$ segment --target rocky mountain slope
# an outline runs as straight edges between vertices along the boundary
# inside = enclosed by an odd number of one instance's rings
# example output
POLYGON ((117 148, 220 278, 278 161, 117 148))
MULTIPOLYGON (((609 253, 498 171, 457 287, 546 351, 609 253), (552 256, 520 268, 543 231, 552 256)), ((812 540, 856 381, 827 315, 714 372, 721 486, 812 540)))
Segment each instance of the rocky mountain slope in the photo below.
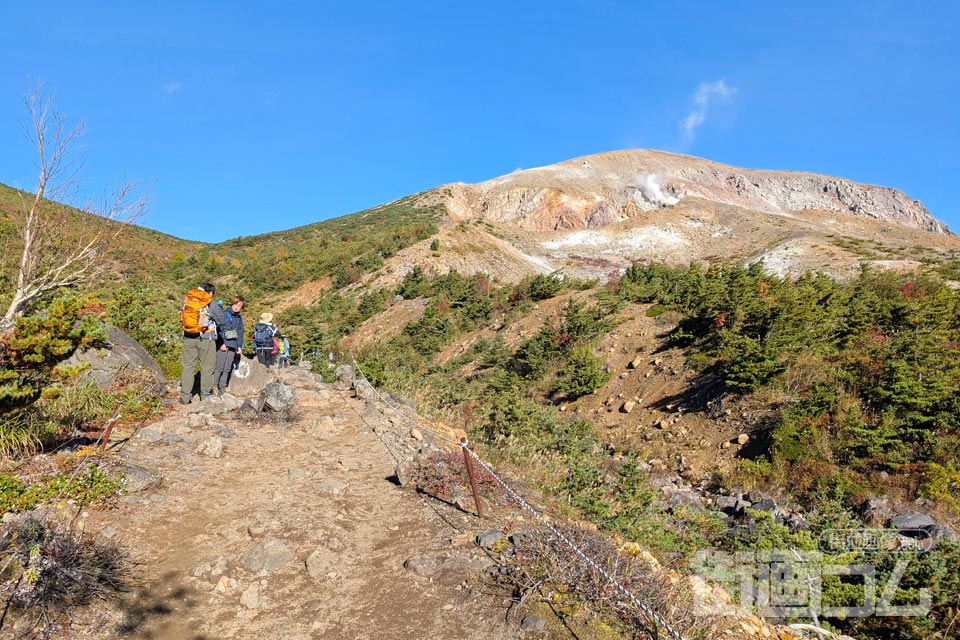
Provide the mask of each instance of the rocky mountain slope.
POLYGON ((634 217, 640 213, 672 206, 688 198, 696 198, 723 205, 730 205, 759 212, 786 215, 809 210, 838 211, 937 233, 949 233, 946 226, 932 217, 921 203, 894 189, 855 183, 844 179, 809 173, 741 169, 693 157, 648 150, 630 150, 591 155, 544 167, 520 171, 475 185, 450 184, 447 206, 456 219, 481 218, 531 230, 580 229, 602 227, 634 217))
POLYGON ((768 271, 787 276, 814 269, 842 278, 856 273, 863 261, 898 269, 951 260, 960 255, 960 240, 917 201, 894 189, 858 184, 844 179, 809 173, 741 169, 697 158, 655 151, 635 150, 600 154, 518 172, 476 184, 452 183, 426 193, 417 201, 420 207, 441 205, 448 213, 436 236, 400 251, 374 278, 373 286, 394 285, 415 263, 441 273, 453 268, 465 274, 483 272, 508 283, 532 274, 561 271, 573 277, 609 279, 636 261, 660 261, 674 264, 720 260, 763 260, 768 271))

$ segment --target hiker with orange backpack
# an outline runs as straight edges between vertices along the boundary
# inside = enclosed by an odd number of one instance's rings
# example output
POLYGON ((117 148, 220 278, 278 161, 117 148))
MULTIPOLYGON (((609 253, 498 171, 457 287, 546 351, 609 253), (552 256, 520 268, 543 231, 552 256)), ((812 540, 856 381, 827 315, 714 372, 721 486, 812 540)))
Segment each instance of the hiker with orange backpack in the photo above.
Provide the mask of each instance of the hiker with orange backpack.
POLYGON ((180 404, 190 404, 193 394, 196 367, 199 363, 200 370, 200 397, 203 401, 213 394, 213 375, 216 364, 217 336, 217 326, 225 324, 225 311, 213 300, 214 286, 209 283, 203 283, 199 287, 189 291, 181 308, 180 315, 183 333, 182 356, 182 370, 180 396, 180 404))

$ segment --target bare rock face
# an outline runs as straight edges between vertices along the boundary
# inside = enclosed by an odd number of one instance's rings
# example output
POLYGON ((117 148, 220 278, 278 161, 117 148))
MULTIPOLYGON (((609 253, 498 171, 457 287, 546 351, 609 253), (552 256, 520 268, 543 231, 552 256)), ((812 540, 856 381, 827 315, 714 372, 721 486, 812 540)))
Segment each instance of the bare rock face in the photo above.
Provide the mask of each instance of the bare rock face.
POLYGON ((142 375, 158 385, 158 390, 163 393, 164 377, 160 366, 154 358, 148 354, 140 344, 130 336, 118 328, 111 325, 105 325, 107 333, 107 342, 104 348, 88 349, 76 352, 67 360, 67 364, 88 364, 89 368, 82 374, 90 377, 101 387, 107 387, 114 383, 118 375, 142 375))
POLYGON ((674 204, 689 197, 766 213, 785 214, 809 210, 838 211, 942 234, 950 233, 946 225, 932 217, 921 203, 894 189, 860 184, 843 179, 810 173, 742 169, 693 157, 646 150, 630 150, 588 156, 553 165, 521 171, 473 185, 457 184, 445 186, 446 205, 453 218, 463 220, 478 218, 531 231, 551 231, 601 227, 674 204))

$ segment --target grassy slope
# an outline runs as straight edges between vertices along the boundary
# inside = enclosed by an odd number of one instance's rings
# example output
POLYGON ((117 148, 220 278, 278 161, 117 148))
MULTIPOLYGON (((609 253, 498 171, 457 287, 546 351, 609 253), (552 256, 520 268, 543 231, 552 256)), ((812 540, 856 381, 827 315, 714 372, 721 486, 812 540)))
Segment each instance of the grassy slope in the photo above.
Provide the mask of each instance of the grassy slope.
MULTIPOLYGON (((116 260, 121 271, 135 273, 139 275, 163 275, 169 261, 177 252, 188 254, 195 252, 204 246, 202 243, 181 239, 136 225, 128 225, 122 236, 122 242, 110 251, 110 257, 116 260)), ((0 240, 3 244, 6 258, 17 255, 20 247, 10 215, 22 207, 20 196, 16 189, 0 184, 0 240)), ((71 229, 76 229, 87 214, 75 209, 67 208, 60 232, 69 238, 71 229)), ((4 274, 9 273, 10 264, 4 264, 4 274)), ((24 198, 32 198, 32 193, 24 193, 24 198)))

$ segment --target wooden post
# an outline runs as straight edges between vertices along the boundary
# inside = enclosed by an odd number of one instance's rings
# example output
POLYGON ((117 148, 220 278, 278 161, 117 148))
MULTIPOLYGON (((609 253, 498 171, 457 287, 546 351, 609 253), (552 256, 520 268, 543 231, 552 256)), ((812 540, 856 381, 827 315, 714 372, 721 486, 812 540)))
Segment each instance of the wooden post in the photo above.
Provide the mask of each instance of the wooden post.
POLYGON ((465 439, 462 443, 462 447, 465 464, 473 495, 477 512, 479 518, 483 517, 481 504, 473 468, 471 456, 466 446, 466 442, 465 439))

